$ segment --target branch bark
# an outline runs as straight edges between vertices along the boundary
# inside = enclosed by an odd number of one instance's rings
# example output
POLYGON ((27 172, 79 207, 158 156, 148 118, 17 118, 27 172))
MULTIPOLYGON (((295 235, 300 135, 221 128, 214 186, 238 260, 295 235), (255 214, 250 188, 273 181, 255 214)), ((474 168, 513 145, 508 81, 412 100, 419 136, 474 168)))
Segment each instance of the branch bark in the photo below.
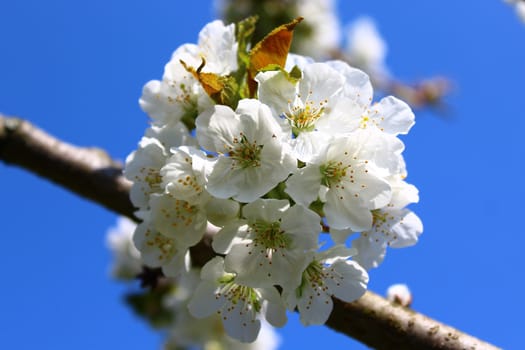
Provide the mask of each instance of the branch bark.
MULTIPOLYGON (((58 184, 119 214, 135 219, 134 210, 128 195, 131 183, 122 176, 122 166, 110 158, 105 151, 97 148, 81 148, 59 140, 21 119, 8 117, 0 115, 0 159, 6 163, 22 167, 58 184)), ((363 297, 351 303, 346 303, 334 298, 334 308, 326 326, 356 339, 373 348, 380 349, 443 349, 488 350, 499 349, 494 346, 412 310, 392 303, 372 292, 367 292, 363 297)), ((202 265, 214 255, 208 236, 192 249, 192 256, 197 257, 197 263, 202 265)))

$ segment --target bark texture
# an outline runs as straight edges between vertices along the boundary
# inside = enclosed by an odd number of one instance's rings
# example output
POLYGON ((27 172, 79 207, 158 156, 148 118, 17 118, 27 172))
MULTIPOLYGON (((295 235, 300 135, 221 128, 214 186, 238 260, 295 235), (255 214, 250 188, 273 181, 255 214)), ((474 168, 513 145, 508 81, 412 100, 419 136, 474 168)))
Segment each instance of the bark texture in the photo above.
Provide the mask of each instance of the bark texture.
MULTIPOLYGON (((134 210, 128 195, 131 183, 122 176, 122 166, 111 159, 103 149, 77 147, 59 140, 41 130, 24 120, 0 115, 0 159, 6 163, 22 167, 58 184, 119 214, 135 219, 134 210)), ((491 350, 498 348, 494 346, 412 310, 392 303, 372 292, 368 292, 358 300, 348 304, 334 297, 334 308, 326 326, 356 339, 373 348, 380 349, 408 349, 491 350)), ((211 247, 210 237, 206 236, 201 242, 192 248, 193 261, 197 264, 202 265, 215 255, 211 247)))

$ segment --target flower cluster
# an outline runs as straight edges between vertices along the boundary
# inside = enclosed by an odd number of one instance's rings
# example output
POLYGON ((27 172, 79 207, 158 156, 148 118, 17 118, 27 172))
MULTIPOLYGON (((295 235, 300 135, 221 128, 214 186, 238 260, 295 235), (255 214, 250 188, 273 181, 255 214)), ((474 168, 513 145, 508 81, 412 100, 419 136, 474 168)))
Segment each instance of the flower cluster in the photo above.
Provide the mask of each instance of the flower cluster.
MULTIPOLYGON (((199 271, 195 268, 175 277, 168 277, 150 276, 157 278, 157 286, 152 290, 138 293, 134 291, 126 295, 125 299, 134 311, 143 317, 157 330, 161 329, 166 337, 163 349, 185 349, 272 350, 277 348, 280 342, 280 338, 273 328, 266 322, 262 323, 258 338, 253 343, 243 343, 231 337, 226 333, 219 315, 213 315, 207 318, 197 319, 188 312, 188 304, 196 287, 200 280, 199 271)), ((147 283, 145 273, 155 274, 155 270, 143 270, 143 263, 140 252, 134 248, 132 237, 137 225, 129 219, 120 217, 116 226, 108 230, 107 239, 108 245, 114 255, 114 261, 111 271, 112 277, 125 282, 130 282, 140 275, 143 279, 143 283, 147 283)))
POLYGON ((417 189, 404 181, 407 175, 402 154, 405 145, 397 136, 407 133, 414 123, 414 115, 407 104, 390 95, 373 104, 373 91, 369 76, 341 61, 318 63, 309 58, 288 53, 292 32, 301 19, 277 28, 252 48, 248 43, 255 21, 249 18, 233 26, 215 21, 203 27, 197 44, 186 44, 177 49, 166 66, 162 80, 147 82, 139 103, 152 121, 137 149, 127 158, 125 176, 133 182, 131 198, 142 221, 135 230, 133 240, 146 266, 162 268, 165 275, 179 278, 192 270, 189 248, 195 245, 208 233, 217 256, 204 265, 188 305, 189 314, 198 319, 219 315, 227 334, 245 343, 256 340, 263 320, 278 328, 286 324, 286 310, 298 310, 304 325, 325 323, 332 309, 332 296, 350 302, 360 297, 366 291, 368 279, 367 269, 377 266, 383 260, 387 247, 404 247, 414 244, 422 230, 421 220, 405 206, 418 201, 417 189), (322 245, 329 232, 334 244, 322 245))

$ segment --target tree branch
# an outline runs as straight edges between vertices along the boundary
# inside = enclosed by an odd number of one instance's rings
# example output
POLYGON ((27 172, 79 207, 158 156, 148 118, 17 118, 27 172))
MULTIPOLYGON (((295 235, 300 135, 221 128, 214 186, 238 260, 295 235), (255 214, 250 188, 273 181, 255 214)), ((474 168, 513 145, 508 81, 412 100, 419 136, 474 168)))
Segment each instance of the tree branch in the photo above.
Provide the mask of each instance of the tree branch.
MULTIPOLYGON (((54 182, 117 213, 135 219, 134 210, 128 195, 130 184, 122 175, 122 167, 108 156, 103 150, 96 148, 80 148, 61 141, 35 127, 28 122, 17 118, 11 118, 0 115, 0 159, 6 163, 22 167, 54 182)), ((363 297, 351 303, 346 303, 334 298, 334 308, 327 324, 330 328, 354 338, 375 349, 439 349, 492 350, 496 347, 414 311, 394 304, 371 292, 367 292, 363 297)), ((208 237, 192 249, 192 255, 197 258, 197 263, 201 265, 214 255, 208 237)))
POLYGON ((122 176, 122 165, 114 161, 104 150, 97 148, 80 148, 56 139, 42 130, 37 128, 28 122, 18 118, 8 117, 0 115, 0 159, 6 163, 19 166, 64 187, 81 196, 89 199, 115 212, 134 219, 134 208, 129 199, 130 182, 122 176))

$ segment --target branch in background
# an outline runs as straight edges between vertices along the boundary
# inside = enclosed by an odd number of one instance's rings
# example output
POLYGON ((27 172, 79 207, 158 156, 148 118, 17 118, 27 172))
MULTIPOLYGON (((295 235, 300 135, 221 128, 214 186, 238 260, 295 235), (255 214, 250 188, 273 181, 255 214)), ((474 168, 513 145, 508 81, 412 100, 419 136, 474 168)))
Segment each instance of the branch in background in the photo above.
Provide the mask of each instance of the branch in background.
MULTIPOLYGON (((22 167, 54 182, 119 214, 135 219, 134 210, 128 195, 130 184, 122 175, 122 168, 102 150, 97 148, 80 148, 61 141, 35 127, 28 122, 17 118, 11 118, 0 115, 0 159, 6 163, 22 167)), ((460 331, 431 319, 410 309, 395 305, 383 298, 371 292, 367 292, 364 296, 352 303, 346 303, 334 298, 334 308, 326 326, 356 339, 375 349, 444 349, 491 350, 497 348, 460 331)), ((197 264, 202 265, 214 255, 208 236, 191 250, 197 264)))
POLYGON ((362 67, 357 64, 343 51, 338 49, 330 51, 330 58, 340 60, 347 62, 350 66, 362 69, 369 74, 375 89, 379 90, 386 95, 393 95, 408 103, 412 108, 417 109, 432 108, 443 115, 448 111, 448 107, 445 101, 445 97, 448 96, 453 88, 453 83, 450 79, 440 76, 436 76, 420 80, 410 83, 386 76, 379 79, 362 67))
POLYGON ((111 159, 104 150, 97 148, 80 148, 56 139, 42 130, 35 127, 28 122, 18 118, 10 118, 0 115, 0 159, 8 164, 14 164, 39 175, 81 196, 98 203, 115 212, 133 219, 134 209, 129 199, 130 182, 122 176, 122 165, 111 159))

